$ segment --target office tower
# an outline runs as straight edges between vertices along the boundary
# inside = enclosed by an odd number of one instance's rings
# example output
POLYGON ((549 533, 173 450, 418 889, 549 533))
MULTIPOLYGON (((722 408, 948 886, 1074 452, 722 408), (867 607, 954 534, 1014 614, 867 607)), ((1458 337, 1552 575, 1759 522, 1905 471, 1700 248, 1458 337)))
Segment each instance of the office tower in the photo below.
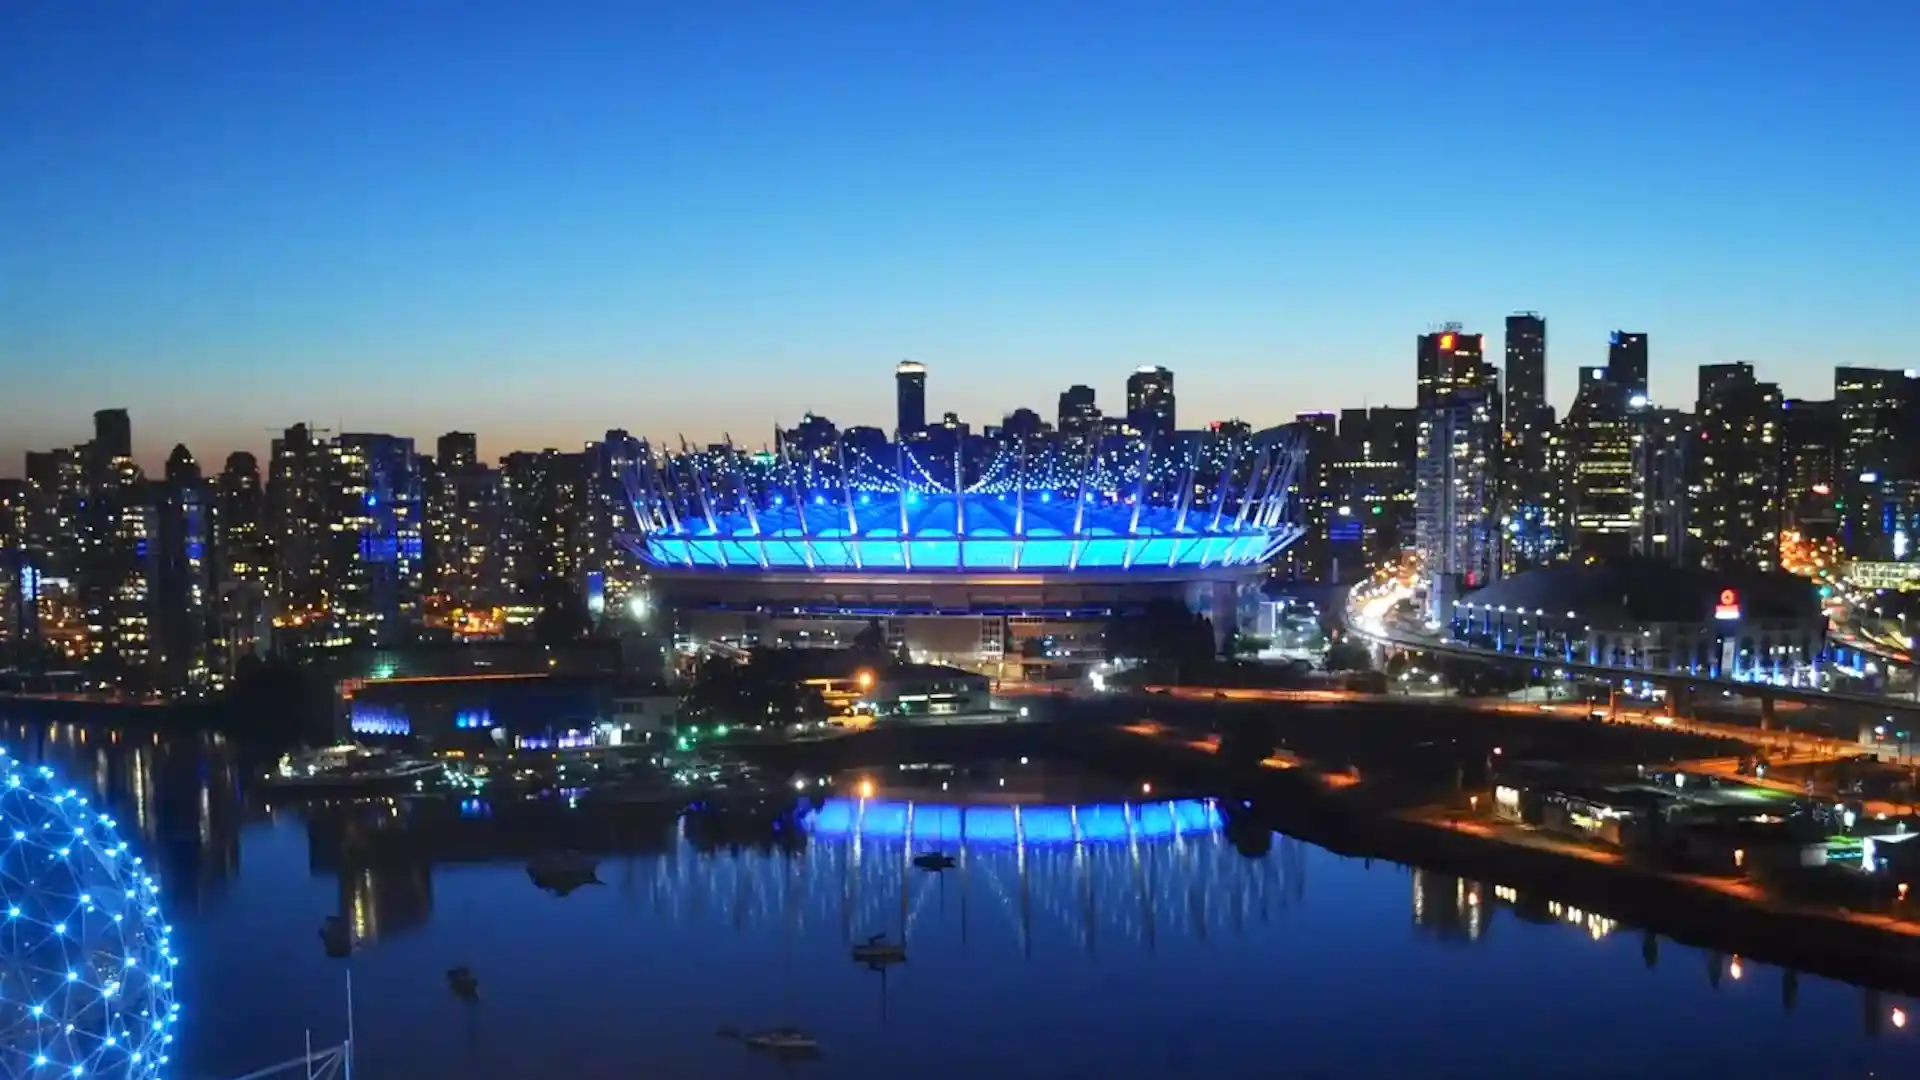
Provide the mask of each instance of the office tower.
POLYGON ((1646 407, 1644 396, 1629 396, 1628 389, 1610 379, 1611 368, 1584 367, 1576 397, 1560 433, 1565 445, 1564 470, 1558 474, 1564 483, 1568 548, 1576 557, 1615 558, 1630 554, 1640 519, 1635 500, 1634 439, 1636 425, 1630 401, 1638 401, 1640 410, 1646 407))
MULTIPOLYGON (((1455 390, 1475 390, 1483 395, 1485 407, 1496 410, 1499 403, 1497 371, 1484 360, 1482 335, 1465 333, 1460 323, 1447 323, 1439 330, 1418 336, 1416 350, 1417 372, 1417 404, 1422 407, 1438 404, 1455 390)), ((1497 426, 1498 411, 1492 414, 1497 426)))
POLYGON ((1628 402, 1649 396, 1649 356, 1647 334, 1614 330, 1610 336, 1606 378, 1613 383, 1628 402))
POLYGON ((411 439, 383 434, 342 433, 334 440, 332 501, 334 512, 328 579, 332 597, 332 624, 337 636, 360 643, 389 644, 405 639, 419 623, 424 554, 421 467, 411 439))
POLYGON ((1912 370, 1837 367, 1835 371, 1835 401, 1840 420, 1841 454, 1837 507, 1842 545, 1854 557, 1871 561, 1905 558, 1912 533, 1905 519, 1915 501, 1908 491, 1920 477, 1912 468, 1916 430, 1920 430, 1920 380, 1912 370))
POLYGON ((126 409, 105 409, 94 412, 94 436, 93 445, 97 454, 104 460, 129 459, 133 458, 130 415, 126 409))
POLYGON ((1176 411, 1174 373, 1163 367, 1146 366, 1136 370, 1127 380, 1127 423, 1134 431, 1157 440, 1169 439, 1176 429, 1176 411))
POLYGON ((1502 439, 1501 529, 1503 573, 1516 573, 1554 560, 1564 547, 1563 512, 1550 462, 1556 414, 1547 399, 1546 362, 1546 320, 1534 312, 1510 314, 1505 325, 1504 416, 1502 439))
POLYGON ((477 436, 472 433, 455 431, 444 434, 436 441, 435 463, 443 469, 457 469, 469 467, 479 463, 477 448, 477 436))
POLYGON ((177 445, 170 455, 156 496, 153 635, 154 665, 160 686, 178 692, 207 685, 211 673, 210 649, 214 620, 213 495, 192 455, 184 445, 177 445))
POLYGON ((1505 363, 1504 386, 1509 412, 1527 412, 1541 409, 1547 406, 1546 357, 1546 320, 1533 311, 1508 315, 1505 324, 1505 363))
POLYGON ((896 366, 896 407, 897 411, 896 430, 899 438, 908 439, 919 437, 926 427, 926 392, 927 370, 923 364, 904 360, 896 366))
POLYGON ((1752 568, 1771 569, 1778 565, 1780 516, 1781 394, 1777 384, 1757 382, 1751 364, 1702 365, 1699 372, 1699 395, 1696 407, 1696 473, 1698 484, 1691 515, 1692 532, 1699 540, 1706 565, 1719 569, 1752 568))
POLYGON ((231 679, 245 657, 262 655, 272 644, 268 592, 274 577, 274 563, 266 521, 266 500, 257 459, 249 452, 230 453, 213 485, 214 612, 210 665, 217 676, 231 679))
POLYGON ((1436 403, 1419 408, 1416 484, 1416 547, 1422 561, 1427 592, 1425 605, 1430 621, 1445 623, 1460 595, 1489 583, 1497 570, 1497 543, 1494 534, 1496 488, 1497 434, 1489 395, 1480 389, 1455 387, 1443 394, 1436 403))
POLYGON ((1101 420, 1101 412, 1097 406, 1095 389, 1077 383, 1061 393, 1058 400, 1057 428, 1063 436, 1086 439, 1098 432, 1101 420))
POLYGON ((1648 407, 1633 411, 1633 497, 1637 521, 1633 538, 1634 554, 1676 565, 1685 565, 1693 549, 1689 529, 1690 471, 1694 430, 1692 417, 1679 410, 1648 407))
POLYGON ((1783 404, 1782 427, 1781 505, 1785 525, 1811 537, 1830 537, 1836 535, 1836 494, 1840 488, 1840 464, 1843 439, 1840 412, 1836 402, 1788 398, 1783 404))
POLYGON ((307 424, 295 424, 272 442, 266 493, 267 535, 273 558, 273 578, 269 598, 274 614, 275 646, 324 635, 324 628, 331 615, 329 584, 334 479, 332 449, 307 424))

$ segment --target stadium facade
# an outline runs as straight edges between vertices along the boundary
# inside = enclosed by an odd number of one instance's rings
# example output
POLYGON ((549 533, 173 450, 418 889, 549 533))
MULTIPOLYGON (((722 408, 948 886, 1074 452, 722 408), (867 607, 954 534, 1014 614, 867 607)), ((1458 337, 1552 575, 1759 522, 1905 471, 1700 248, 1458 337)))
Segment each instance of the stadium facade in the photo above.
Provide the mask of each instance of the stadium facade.
POLYGON ((1291 516, 1289 496, 1305 447, 1291 427, 1256 433, 1230 427, 1157 439, 1124 433, 1100 437, 976 435, 937 428, 890 441, 878 430, 854 428, 806 443, 778 436, 771 452, 745 453, 730 444, 645 456, 627 477, 636 530, 625 541, 648 568, 655 596, 675 613, 676 629, 688 641, 844 645, 877 621, 893 646, 904 643, 915 656, 1007 675, 1009 663, 1084 662, 1097 656, 1102 630, 1111 616, 1172 598, 1211 615, 1219 632, 1234 624, 1241 588, 1302 532, 1291 516))

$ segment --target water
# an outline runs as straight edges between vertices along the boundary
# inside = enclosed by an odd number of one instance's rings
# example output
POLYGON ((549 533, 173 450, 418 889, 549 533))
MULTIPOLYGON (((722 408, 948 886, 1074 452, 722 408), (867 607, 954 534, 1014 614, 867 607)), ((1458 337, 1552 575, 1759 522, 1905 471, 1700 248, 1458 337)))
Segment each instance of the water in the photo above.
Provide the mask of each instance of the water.
POLYGON ((1920 1004, 1677 944, 1537 896, 1378 862, 1370 865, 1280 837, 1254 859, 1188 812, 1177 836, 1084 821, 1093 844, 969 844, 964 871, 918 873, 883 823, 857 836, 843 815, 834 836, 791 837, 732 850, 669 822, 595 826, 603 882, 558 899, 531 886, 523 857, 553 835, 553 824, 513 814, 461 821, 457 807, 424 824, 400 808, 246 810, 231 751, 209 744, 56 729, 50 736, 13 727, 4 741, 105 793, 164 873, 181 952, 184 1028, 175 1077, 220 1080, 300 1053, 310 1028, 317 1046, 344 1036, 346 971, 351 963, 361 1079, 747 1077, 781 1071, 714 1029, 798 1023, 819 1035, 826 1057, 790 1068, 823 1077, 1347 1077, 1894 1077, 1920 1074, 1920 1004), (880 975, 850 962, 848 940, 906 928, 911 960, 880 975), (344 913, 369 940, 350 962, 326 959, 316 930, 333 913, 344 913), (448 993, 444 972, 467 964, 481 978, 481 1003, 465 1005, 448 993))

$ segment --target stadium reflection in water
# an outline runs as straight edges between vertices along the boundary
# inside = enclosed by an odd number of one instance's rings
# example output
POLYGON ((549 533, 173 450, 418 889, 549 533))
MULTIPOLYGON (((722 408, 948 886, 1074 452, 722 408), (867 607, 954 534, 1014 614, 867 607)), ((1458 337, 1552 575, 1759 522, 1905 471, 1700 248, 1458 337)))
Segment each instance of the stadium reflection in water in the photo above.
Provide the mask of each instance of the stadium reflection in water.
POLYGON ((1727 1074, 1749 1077, 1911 1075, 1920 1057, 1910 1002, 1663 939, 1541 894, 1341 856, 1263 831, 1207 802, 1066 808, 968 808, 830 800, 804 813, 615 813, 555 804, 366 803, 267 810, 244 800, 233 749, 218 742, 9 728, 0 739, 97 785, 160 864, 183 957, 181 1078, 218 1080, 297 1053, 310 1027, 321 1042, 341 1034, 343 970, 354 971, 361 1076, 525 1077, 748 1076, 770 1067, 711 1034, 716 1026, 798 1023, 818 1033, 830 1056, 808 1068, 823 1077, 911 1072, 923 1080, 979 1076, 1323 1075, 1460 1077, 1727 1074), (596 855, 600 882, 559 899, 530 884, 525 860, 559 848, 596 855), (880 974, 849 962, 848 944, 879 932, 906 943, 911 961, 880 974), (315 935, 322 918, 346 915, 363 942, 351 961, 328 959, 315 935), (482 982, 480 1003, 454 1001, 443 981, 451 966, 471 966, 482 982), (912 857, 936 849, 955 857, 950 870, 919 870, 912 857))

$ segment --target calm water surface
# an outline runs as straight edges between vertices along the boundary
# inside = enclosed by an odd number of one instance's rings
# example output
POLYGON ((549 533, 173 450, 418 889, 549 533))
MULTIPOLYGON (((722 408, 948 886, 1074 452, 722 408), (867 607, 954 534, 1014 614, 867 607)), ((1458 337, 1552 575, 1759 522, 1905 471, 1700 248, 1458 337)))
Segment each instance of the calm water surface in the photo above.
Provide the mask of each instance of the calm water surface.
POLYGON ((1086 827, 1106 840, 1045 844, 969 843, 964 872, 914 873, 887 825, 730 847, 685 824, 614 822, 535 812, 443 809, 248 807, 231 753, 203 742, 9 726, 4 741, 105 794, 162 867, 184 956, 182 1080, 221 1080, 300 1053, 309 1028, 318 1046, 344 1036, 347 968, 351 963, 361 1080, 742 1077, 797 1071, 824 1077, 1378 1077, 1920 1077, 1920 1004, 1677 944, 1537 896, 1384 863, 1348 859, 1287 839, 1238 844, 1189 820, 1178 836, 1140 836, 1162 808, 1142 807, 1132 842, 1123 827, 1086 827), (603 851, 599 884, 558 899, 532 887, 523 860, 558 837, 603 851), (789 1067, 752 1057, 715 1028, 805 1025, 823 1041, 824 1059, 789 1067), (905 929, 912 960, 881 975, 850 963, 849 940, 905 929), (316 932, 323 917, 347 915, 368 941, 350 962, 326 959, 316 932), (479 974, 483 1001, 464 1005, 447 992, 444 971, 459 964, 479 974))

